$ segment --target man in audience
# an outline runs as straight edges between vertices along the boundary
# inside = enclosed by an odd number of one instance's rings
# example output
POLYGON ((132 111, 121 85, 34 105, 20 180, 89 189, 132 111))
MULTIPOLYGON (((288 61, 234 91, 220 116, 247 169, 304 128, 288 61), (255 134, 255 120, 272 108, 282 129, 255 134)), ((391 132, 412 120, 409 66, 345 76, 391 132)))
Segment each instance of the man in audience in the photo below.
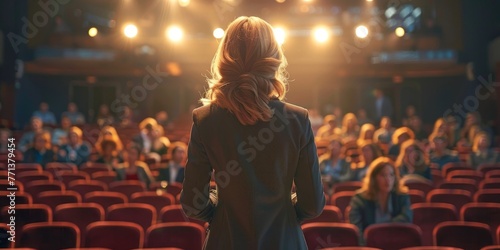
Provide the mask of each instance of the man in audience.
POLYGON ((49 109, 49 105, 45 102, 41 102, 40 105, 39 110, 34 112, 32 116, 36 116, 40 118, 42 120, 43 124, 50 125, 54 126, 57 123, 54 115, 49 109))
POLYGON ((146 155, 150 153, 152 149, 154 140, 154 131, 158 125, 156 120, 153 118, 149 117, 147 118, 146 118, 139 124, 140 134, 136 135, 132 140, 141 150, 141 154, 142 153, 146 155))
POLYGON ((26 151, 23 155, 23 163, 37 163, 41 165, 45 168, 45 164, 55 161, 55 155, 51 148, 50 133, 47 131, 42 131, 35 134, 33 146, 26 151))
POLYGON ((54 129, 52 133, 52 144, 58 146, 59 146, 63 145, 67 143, 68 133, 68 132, 71 127, 72 126, 71 121, 68 117, 64 116, 61 119, 61 127, 59 128, 54 129))
POLYGON ((36 133, 43 131, 43 123, 40 117, 34 116, 31 119, 31 131, 25 132, 22 136, 19 142, 18 148, 23 152, 24 152, 29 148, 32 146, 34 138, 36 133))
POLYGON ((69 129, 68 134, 68 143, 60 147, 57 157, 58 162, 66 162, 73 163, 79 167, 83 163, 87 162, 91 152, 91 146, 87 143, 82 141, 82 130, 79 128, 74 126, 69 129))
POLYGON ((176 142, 171 145, 171 159, 167 165, 163 168, 159 169, 158 181, 166 181, 169 183, 182 183, 184 179, 184 169, 186 161, 186 157, 187 147, 184 142, 176 142))
POLYGON ((448 145, 448 141, 449 141, 447 137, 443 135, 439 136, 436 136, 432 138, 431 139, 431 143, 432 151, 430 154, 430 162, 437 165, 440 170, 446 163, 453 162, 460 162, 457 152, 447 149, 448 145))
POLYGON ((62 116, 64 116, 68 117, 73 125, 81 125, 85 123, 85 119, 84 115, 80 112, 79 113, 78 108, 76 104, 72 102, 71 101, 68 105, 68 111, 64 112, 63 112, 62 116))

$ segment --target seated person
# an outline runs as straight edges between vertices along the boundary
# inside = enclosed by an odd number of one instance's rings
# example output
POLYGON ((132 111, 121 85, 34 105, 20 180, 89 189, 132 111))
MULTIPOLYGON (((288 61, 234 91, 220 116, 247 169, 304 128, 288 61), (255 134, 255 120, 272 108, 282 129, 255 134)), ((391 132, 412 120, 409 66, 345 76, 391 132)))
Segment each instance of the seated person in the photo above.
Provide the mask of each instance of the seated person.
POLYGON ((396 162, 396 166, 398 167, 401 178, 406 175, 414 174, 419 175, 429 180, 432 180, 430 165, 427 157, 424 152, 418 144, 418 141, 410 139, 404 142, 401 147, 401 150, 396 162))
POLYGON ((103 163, 107 165, 110 170, 115 170, 118 166, 118 164, 123 163, 123 161, 122 157, 118 154, 116 142, 112 140, 104 140, 100 143, 99 158, 94 162, 99 163, 103 163))
POLYGON ((116 146, 116 150, 118 154, 122 154, 121 153, 123 149, 123 145, 121 140, 116 130, 113 126, 106 126, 101 129, 98 138, 95 144, 96 150, 98 152, 102 151, 101 144, 104 140, 110 140, 114 142, 116 146))
POLYGON ((392 136, 392 145, 389 149, 389 151, 388 156, 393 159, 394 159, 399 155, 401 144, 406 141, 410 139, 415 139, 415 136, 412 130, 407 127, 401 127, 397 129, 396 129, 392 136))
POLYGON ((45 165, 50 162, 55 162, 55 155, 51 147, 50 133, 46 131, 42 131, 35 134, 33 146, 26 151, 23 155, 23 163, 37 163, 41 165, 45 168, 45 165))
POLYGON ((54 126, 57 123, 54 114, 49 110, 49 106, 46 102, 42 102, 41 104, 40 102, 40 106, 39 110, 34 112, 32 116, 34 116, 38 117, 42 120, 43 124, 50 125, 54 126))
POLYGON ((24 132, 19 142, 18 148, 23 152, 32 147, 33 141, 35 134, 43 131, 43 123, 41 119, 41 118, 34 116, 31 119, 31 131, 24 132))
POLYGON ((76 104, 72 102, 68 104, 68 110, 64 112, 63 112, 62 116, 64 116, 68 117, 73 125, 81 125, 85 123, 85 119, 84 115, 80 112, 79 113, 78 108, 76 104))
POLYGON ((367 178, 363 181, 363 186, 353 197, 350 203, 351 209, 349 215, 349 221, 358 227, 360 234, 360 244, 364 245, 363 233, 367 227, 373 224, 393 222, 412 223, 413 215, 410 205, 410 200, 406 187, 401 185, 398 170, 390 159, 386 157, 379 157, 370 164, 367 174, 367 178))
POLYGON ((79 127, 72 126, 68 132, 68 143, 60 147, 57 157, 57 161, 62 162, 74 163, 78 168, 83 163, 87 162, 92 150, 90 145, 82 140, 82 131, 79 127))
POLYGON ((476 170, 481 164, 490 163, 500 163, 500 153, 496 152, 489 148, 490 143, 490 139, 487 133, 480 132, 475 135, 473 142, 472 148, 472 152, 470 153, 468 163, 476 170))
POLYGON ((360 145, 361 155, 361 160, 359 163, 355 164, 351 167, 353 172, 351 181, 363 181, 366 175, 366 173, 370 164, 376 159, 381 156, 382 156, 381 150, 379 148, 376 144, 369 141, 365 141, 364 143, 360 145))
POLYGON ((358 147, 368 141, 370 142, 373 141, 374 131, 375 133, 375 127, 374 125, 369 123, 366 123, 361 126, 359 138, 358 137, 357 143, 358 147))
POLYGON ((114 124, 114 118, 112 114, 110 113, 109 108, 106 104, 102 104, 99 108, 99 112, 96 118, 96 121, 100 128, 105 126, 114 124))
POLYGON ((124 153, 124 162, 118 165, 118 166, 115 170, 117 174, 117 180, 139 180, 144 184, 147 189, 153 181, 153 177, 147 164, 142 161, 142 154, 140 150, 137 146, 133 144, 129 144, 126 151, 124 153))
POLYGON ((358 139, 359 135, 359 128, 357 118, 355 114, 353 113, 349 113, 345 114, 342 121, 341 134, 342 141, 345 143, 351 141, 355 141, 358 139))
POLYGON ((182 142, 176 142, 172 143, 170 152, 171 156, 171 160, 167 163, 165 167, 159 168, 159 174, 157 180, 160 181, 166 181, 169 183, 182 183, 184 179, 184 169, 186 161, 187 151, 187 145, 182 142))
POLYGON ((67 144, 68 132, 71 127, 72 126, 71 121, 68 117, 64 116, 61 119, 61 127, 57 128, 52 131, 52 144, 55 145, 60 146, 66 144, 67 144))
POLYGON ((153 131, 153 139, 152 146, 150 152, 147 156, 149 158, 157 159, 156 162, 160 162, 161 160, 166 158, 170 145, 170 140, 166 137, 164 135, 164 130, 162 126, 158 125, 153 131))
POLYGON ((336 121, 336 117, 333 115, 326 115, 324 119, 324 125, 319 128, 316 134, 316 136, 317 140, 324 139, 330 139, 330 138, 339 136, 341 133, 341 129, 337 127, 336 121))
POLYGON ((319 165, 321 173, 325 182, 331 185, 338 183, 347 181, 351 180, 352 176, 352 172, 349 163, 341 155, 343 143, 338 139, 334 139, 330 141, 329 152, 321 156, 319 160, 319 165))
POLYGON ((387 117, 382 117, 381 121, 380 122, 380 128, 378 129, 374 132, 374 136, 373 138, 376 143, 385 144, 390 144, 392 139, 392 135, 394 132, 394 128, 392 127, 391 118, 387 117))
POLYGON ((442 169, 442 168, 446 163, 455 162, 460 162, 457 152, 448 149, 448 139, 446 136, 442 135, 443 136, 437 136, 431 137, 431 145, 432 149, 430 155, 430 162, 436 164, 438 167, 438 169, 442 169))
POLYGON ((138 135, 134 136, 132 140, 136 146, 137 146, 141 149, 141 153, 145 154, 149 154, 151 152, 153 144, 154 138, 154 132, 157 126, 157 121, 153 118, 148 117, 150 118, 145 118, 139 125, 140 132, 138 135))

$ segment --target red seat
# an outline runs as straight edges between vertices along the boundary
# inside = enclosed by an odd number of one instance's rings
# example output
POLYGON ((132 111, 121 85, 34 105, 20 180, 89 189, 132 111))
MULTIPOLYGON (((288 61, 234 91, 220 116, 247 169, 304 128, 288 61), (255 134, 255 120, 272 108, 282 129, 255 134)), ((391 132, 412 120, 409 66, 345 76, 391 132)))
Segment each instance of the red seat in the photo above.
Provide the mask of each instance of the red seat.
POLYGON ((61 172, 61 173, 54 175, 56 176, 58 180, 62 181, 66 186, 70 186, 69 185, 72 181, 79 180, 87 181, 91 179, 90 178, 88 174, 84 172, 61 172))
POLYGON ((15 185, 10 185, 13 184, 11 181, 7 180, 0 180, 0 190, 3 191, 10 191, 23 192, 24 190, 24 184, 18 181, 14 182, 15 185))
MULTIPOLYGON (((26 204, 32 204, 33 202, 32 197, 30 194, 26 193, 20 193, 16 192, 15 195, 15 205, 26 204)), ((10 205, 11 201, 11 196, 7 196, 11 194, 11 193, 7 191, 0 191, 0 208, 2 208, 10 205)))
POLYGON ((341 247, 325 248, 320 249, 322 250, 381 250, 383 249, 368 247, 363 247, 359 246, 357 247, 341 247))
POLYGON ((15 167, 16 174, 19 174, 22 170, 22 172, 27 171, 37 171, 41 173, 43 170, 42 166, 40 164, 36 163, 16 163, 16 169, 15 167))
POLYGON ((490 178, 483 180, 480 184, 480 189, 500 189, 500 178, 490 178))
POLYGON ((80 229, 81 235, 81 243, 85 242, 86 228, 91 223, 99 221, 103 221, 105 219, 104 215, 105 213, 103 208, 99 204, 91 203, 70 204, 64 204, 57 206, 54 212, 54 221, 64 221, 72 223, 76 225, 80 229))
POLYGON ((166 189, 167 193, 171 194, 175 197, 177 195, 181 193, 182 189, 182 184, 180 183, 169 183, 166 187, 166 189))
POLYGON ((361 188, 362 186, 362 182, 358 181, 350 181, 348 182, 343 182, 336 184, 333 188, 333 192, 334 194, 339 192, 346 191, 355 191, 361 188))
POLYGON ((99 181, 91 180, 87 181, 83 180, 75 180, 70 183, 68 187, 68 190, 72 190, 78 192, 83 198, 87 194, 91 192, 100 191, 107 191, 108 188, 107 188, 106 184, 99 181))
POLYGON ((359 232, 356 226, 346 223, 321 223, 317 222, 315 223, 309 223, 302 225, 302 228, 307 245, 309 249, 317 249, 330 247, 347 246, 358 246, 359 242, 359 232))
POLYGON ((442 168, 442 176, 446 178, 447 178, 448 173, 454 170, 468 170, 473 169, 471 166, 466 163, 460 162, 449 162, 451 163, 446 163, 442 168))
POLYGON ((472 179, 456 178, 454 179, 446 180, 446 181, 440 184, 439 188, 442 189, 459 189, 468 191, 472 194, 474 194, 477 190, 477 182, 472 179))
POLYGON ((30 171, 26 171, 15 175, 17 176, 13 177, 18 181, 22 182, 25 185, 32 181, 42 180, 49 181, 49 182, 53 180, 53 178, 52 174, 48 172, 30 171))
POLYGON ((434 187, 438 187, 444 180, 443 176, 442 175, 442 171, 438 169, 431 169, 432 180, 433 184, 434 187))
POLYGON ((422 246, 418 247, 412 247, 400 249, 403 250, 464 250, 461 248, 450 247, 438 246, 422 246))
POLYGON ((407 247, 422 246, 422 233, 421 229, 417 226, 413 224, 407 223, 383 223, 379 224, 375 224, 371 225, 366 228, 364 233, 364 237, 366 241, 366 246, 380 248, 386 250, 398 250, 407 247))
POLYGON ((188 218, 184 213, 181 207, 181 205, 169 205, 171 206, 164 207, 160 212, 161 215, 160 220, 162 222, 193 222, 203 226, 205 225, 205 222, 203 221, 188 218))
POLYGON ((92 163, 92 165, 88 166, 81 167, 80 170, 81 171, 86 173, 90 176, 91 176, 95 173, 102 172, 112 172, 112 170, 110 170, 106 164, 98 163, 92 163))
POLYGON ((134 193, 146 191, 144 183, 141 182, 137 180, 127 180, 123 181, 118 181, 114 182, 109 185, 109 191, 119 192, 126 195, 126 196, 130 198, 134 193))
POLYGON ((487 202, 500 203, 500 189, 480 189, 474 196, 474 201, 477 202, 487 202))
MULTIPOLYGON (((9 171, 5 170, 0 170, 0 180, 7 180, 9 176, 9 171)), ((15 176, 11 174, 12 175, 10 176, 15 178, 15 176)))
POLYGON ((27 184, 24 191, 31 194, 33 198, 35 203, 37 202, 38 196, 41 192, 48 191, 63 191, 65 190, 65 186, 62 182, 56 181, 47 181, 42 180, 38 181, 33 181, 27 184))
POLYGON ((86 194, 84 198, 84 202, 89 202, 96 203, 102 206, 105 210, 109 207, 116 204, 123 204, 128 202, 128 198, 123 194, 117 192, 101 191, 94 191, 96 192, 91 192, 86 194))
POLYGON ((116 204, 111 206, 107 208, 107 212, 106 221, 125 221, 135 223, 143 227, 144 231, 152 225, 156 223, 157 215, 156 209, 152 206, 148 204, 132 203, 128 203, 126 204, 116 204))
POLYGON ((500 245, 493 245, 491 246, 487 246, 480 249, 482 250, 500 250, 500 245))
POLYGON ((131 198, 130 201, 132 203, 142 203, 151 205, 156 208, 157 214, 157 218, 160 218, 160 215, 161 209, 167 206, 171 205, 175 205, 175 199, 171 194, 165 193, 160 193, 154 192, 150 191, 152 192, 142 192, 134 193, 131 198))
POLYGON ((336 193, 335 193, 331 196, 330 203, 332 205, 337 206, 343 213, 347 207, 349 205, 352 198, 355 194, 357 192, 353 191, 344 191, 336 193))
POLYGON ((49 162, 51 163, 47 163, 45 169, 49 172, 50 172, 55 176, 62 172, 71 172, 76 173, 78 170, 77 166, 73 163, 65 162, 49 162))
POLYGON ((443 222, 439 224, 435 227, 433 231, 434 245, 441 246, 448 246, 461 248, 465 250, 476 250, 489 245, 493 245, 493 239, 492 239, 489 226, 485 224, 474 222, 469 222, 457 221, 455 222, 443 222))
POLYGON ((472 202, 472 197, 469 191, 462 190, 444 189, 437 189, 430 192, 427 197, 427 202, 438 202, 451 204, 455 206, 456 210, 456 211, 460 211, 463 205, 472 202))
MULTIPOLYGON (((21 204, 16 206, 15 211, 16 225, 16 229, 22 229, 24 225, 31 223, 40 222, 51 222, 53 217, 52 218, 52 213, 51 209, 47 205, 41 204, 21 204)), ((1 212, 2 212, 2 218, 3 222, 8 223, 10 216, 8 213, 8 207, 4 207, 1 212)))
POLYGON ((465 221, 478 222, 483 223, 489 225, 493 232, 500 224, 500 204, 496 203, 470 203, 463 206, 461 210, 460 216, 461 220, 465 221))
POLYGON ((500 169, 495 170, 489 171, 485 174, 485 179, 500 178, 500 169))
POLYGON ((22 233, 18 241, 16 241, 16 247, 26 247, 44 250, 74 248, 80 246, 80 231, 78 227, 71 223, 65 222, 40 222, 27 225, 22 228, 22 233))
POLYGON ((442 222, 449 221, 454 221, 458 220, 458 218, 455 206, 450 204, 444 203, 418 203, 411 206, 413 213, 413 223, 421 228, 422 232, 422 241, 424 246, 429 246, 433 245, 433 236, 432 231, 436 225, 442 222))
POLYGON ((491 171, 500 170, 500 163, 485 163, 480 165, 479 165, 477 169, 481 172, 486 176, 487 173, 491 171))
POLYGON ((482 173, 472 169, 468 169, 470 170, 453 170, 449 172, 447 176, 447 180, 455 179, 458 178, 471 179, 478 183, 483 180, 483 176, 484 177, 482 173))
POLYGON ((128 222, 104 221, 91 223, 87 228, 87 232, 84 247, 103 247, 113 249, 125 249, 142 248, 144 244, 144 232, 141 226, 134 223, 128 222))
POLYGON ((47 205, 54 211, 57 206, 62 204, 71 203, 79 203, 83 202, 81 196, 77 193, 73 191, 44 191, 39 194, 37 199, 37 203, 39 203, 47 205))
POLYGON ((410 197, 411 204, 422 203, 426 201, 424 192, 422 191, 413 189, 408 191, 408 194, 410 197))
POLYGON ((306 220, 301 224, 319 222, 343 222, 343 214, 341 210, 337 207, 332 205, 326 205, 323 210, 321 214, 317 217, 312 219, 306 220))
POLYGON ((187 222, 173 222, 171 223, 162 223, 151 226, 147 231, 146 236, 147 241, 146 248, 153 248, 176 247, 183 249, 202 249, 203 247, 205 235, 205 231, 203 227, 195 223, 187 222), (165 237, 166 234, 169 237, 165 237))
POLYGON ((425 182, 420 182, 414 181, 416 182, 408 182, 404 184, 404 185, 408 187, 409 190, 416 190, 421 191, 426 195, 431 191, 435 188, 434 187, 432 184, 425 182))
POLYGON ((116 181, 116 172, 111 171, 108 171, 104 172, 97 172, 92 174, 92 179, 95 180, 100 181, 107 184, 109 186, 112 182, 116 181))
POLYGON ((496 232, 496 236, 497 244, 500 244, 500 227, 498 227, 496 232))

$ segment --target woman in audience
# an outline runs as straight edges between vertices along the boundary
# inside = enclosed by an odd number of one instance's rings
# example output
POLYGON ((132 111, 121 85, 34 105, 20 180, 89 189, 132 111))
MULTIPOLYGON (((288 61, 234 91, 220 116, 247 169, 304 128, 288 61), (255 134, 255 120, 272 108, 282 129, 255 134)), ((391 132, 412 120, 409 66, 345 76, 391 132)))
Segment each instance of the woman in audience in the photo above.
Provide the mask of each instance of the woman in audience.
POLYGON ((68 132, 68 143, 62 146, 61 147, 58 152, 57 159, 60 162, 66 162, 73 163, 77 166, 80 167, 82 163, 87 162, 90 155, 92 149, 90 145, 82 140, 82 130, 76 126, 72 126, 68 132))
POLYGON ((52 131, 52 144, 56 146, 60 146, 66 144, 67 144, 68 132, 71 127, 72 126, 71 121, 68 117, 64 116, 62 116, 61 121, 61 127, 57 128, 52 131))
POLYGON ((148 188, 153 181, 153 177, 147 164, 142 161, 142 154, 140 148, 132 143, 128 145, 127 149, 124 153, 124 162, 118 165, 116 169, 117 176, 117 180, 138 180, 142 182, 148 188))
POLYGON ((447 135, 451 136, 448 138, 450 145, 448 146, 452 148, 455 147, 460 138, 460 125, 456 119, 454 115, 448 115, 445 120, 447 125, 448 131, 447 135))
POLYGON ((402 143, 400 152, 396 162, 396 166, 398 167, 399 171, 401 177, 412 174, 413 175, 418 175, 427 179, 432 180, 431 170, 429 166, 428 158, 425 154, 416 140, 411 139, 402 143))
POLYGON ((415 136, 413 132, 410 128, 406 127, 401 127, 397 129, 396 129, 392 136, 392 145, 389 149, 388 155, 390 159, 395 159, 399 154, 402 143, 406 141, 411 139, 415 139, 415 136))
POLYGON ((422 127, 422 122, 420 117, 415 115, 409 119, 409 128, 413 131, 415 135, 415 139, 420 140, 418 141, 423 141, 427 140, 428 136, 428 133, 424 131, 424 130, 422 127))
POLYGON ((357 145, 359 146, 367 141, 372 142, 375 130, 375 126, 374 125, 369 123, 366 123, 361 126, 359 137, 357 141, 357 145))
POLYGON ((64 116, 68 117, 73 125, 80 125, 85 124, 85 119, 84 115, 80 112, 79 113, 78 108, 76 104, 72 102, 71 101, 68 105, 68 110, 64 112, 63 112, 62 116, 64 116))
POLYGON ((389 145, 391 143, 392 135, 393 134, 395 129, 392 127, 391 118, 387 117, 382 117, 382 118, 380 122, 380 128, 374 132, 374 141, 381 144, 385 144, 389 145))
POLYGON ((156 159, 156 162, 160 162, 162 158, 166 158, 167 153, 170 146, 170 140, 166 137, 164 135, 164 130, 162 126, 159 125, 154 128, 153 133, 153 139, 152 146, 150 152, 147 156, 148 158, 152 158, 156 159))
POLYGON ((46 131, 41 131, 36 133, 34 137, 34 141, 33 146, 26 151, 23 155, 23 163, 37 163, 41 165, 45 168, 45 165, 50 162, 55 162, 55 155, 52 150, 50 137, 50 133, 46 131))
POLYGON ((110 140, 116 143, 116 150, 118 154, 122 154, 121 153, 123 149, 123 145, 121 140, 116 130, 113 126, 106 126, 101 129, 98 138, 95 144, 96 150, 98 153, 102 153, 102 150, 101 145, 104 140, 110 140))
POLYGON ((43 123, 41 119, 41 118, 34 116, 31 119, 31 131, 25 132, 22 136, 20 140, 18 145, 18 149, 24 152, 31 147, 32 147, 35 134, 43 131, 43 123))
POLYGON ((336 121, 336 117, 333 115, 326 115, 323 122, 324 125, 319 128, 316 134, 316 138, 319 139, 330 139, 339 136, 341 133, 341 129, 337 127, 336 121))
POLYGON ((355 164, 352 165, 353 172, 352 176, 353 176, 352 180, 355 181, 362 181, 364 178, 368 169, 368 168, 373 161, 382 155, 381 151, 377 145, 377 144, 373 143, 369 141, 366 141, 359 146, 359 147, 361 151, 361 160, 359 163, 355 164))
POLYGON ((158 126, 156 120, 153 118, 149 117, 147 118, 146 118, 139 124, 140 134, 136 135, 132 140, 136 145, 140 147, 141 151, 141 153, 146 154, 147 154, 151 152, 154 140, 154 132, 157 126, 158 126))
POLYGON ((182 142, 176 142, 172 143, 170 153, 171 158, 169 162, 163 167, 159 168, 159 174, 157 180, 160 181, 166 181, 169 183, 182 183, 184 179, 184 169, 186 161, 187 151, 187 145, 182 142))
POLYGON ((114 170, 118 168, 118 164, 123 163, 123 160, 117 149, 117 145, 115 141, 113 140, 106 139, 102 141, 101 141, 99 145, 100 150, 98 151, 99 153, 99 158, 94 162, 99 163, 103 163, 107 165, 110 170, 114 170))
POLYGON ((439 136, 444 136, 448 138, 448 146, 451 146, 451 137, 449 129, 448 129, 446 121, 442 118, 440 118, 435 121, 432 133, 431 134, 429 137, 429 142, 433 141, 432 140, 432 138, 439 136))
POLYGON ((367 174, 363 181, 363 186, 351 200, 350 205, 351 209, 349 215, 349 221, 358 227, 360 234, 360 244, 364 245, 363 233, 368 226, 373 224, 393 222, 407 223, 411 223, 413 218, 413 214, 410 207, 411 203, 405 186, 401 185, 398 170, 390 159, 386 157, 379 157, 369 165, 367 174))
POLYGON ((468 162, 473 168, 477 169, 481 164, 488 163, 496 163, 500 162, 500 153, 496 152, 489 148, 490 143, 490 139, 487 133, 483 132, 480 132, 475 135, 473 142, 472 148, 472 152, 470 153, 468 162))
POLYGON ((123 109, 122 113, 121 113, 119 118, 120 122, 119 122, 118 126, 122 128, 132 128, 136 126, 136 124, 133 118, 133 112, 131 108, 127 106, 124 106, 123 109))
POLYGON ((455 162, 460 162, 457 152, 448 149, 448 138, 444 135, 440 136, 430 137, 431 141, 431 147, 430 160, 431 164, 435 164, 440 170, 446 163, 455 162))
POLYGON ((345 181, 349 181, 352 177, 352 172, 349 164, 341 154, 342 152, 342 142, 338 139, 334 139, 330 141, 329 152, 321 156, 319 160, 319 165, 321 173, 323 177, 323 181, 331 185, 345 181))
POLYGON ((344 117, 342 121, 341 136, 341 137, 344 143, 345 142, 354 141, 358 139, 359 135, 359 131, 358 122, 355 114, 353 113, 347 113, 344 117))
POLYGON ((112 114, 110 113, 109 108, 106 104, 102 104, 99 109, 99 112, 96 118, 96 121, 99 126, 100 127, 101 127, 114 124, 114 118, 112 114))

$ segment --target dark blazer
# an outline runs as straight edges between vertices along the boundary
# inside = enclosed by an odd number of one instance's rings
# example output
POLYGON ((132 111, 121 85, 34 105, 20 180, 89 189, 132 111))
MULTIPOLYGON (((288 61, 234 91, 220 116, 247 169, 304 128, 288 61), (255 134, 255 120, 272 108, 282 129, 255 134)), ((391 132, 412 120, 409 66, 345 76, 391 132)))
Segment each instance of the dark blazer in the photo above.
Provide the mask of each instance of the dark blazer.
MULTIPOLYGON (((360 232, 361 238, 365 229, 370 225, 375 224, 376 218, 376 205, 375 201, 366 199, 362 193, 357 193, 351 200, 350 204, 351 208, 349 215, 349 219, 350 223, 356 225, 360 232)), ((394 192, 391 192, 392 210, 392 215, 391 213, 392 221, 390 222, 404 222, 411 223, 413 220, 413 214, 410 205, 411 205, 409 195, 405 194, 398 194, 394 192)))
MULTIPOLYGON (((167 165, 167 167, 158 169, 159 173, 157 179, 159 181, 165 181, 169 182, 170 180, 170 176, 169 165, 167 165)), ((184 168, 180 168, 178 171, 176 178, 175 176, 175 181, 179 183, 182 183, 184 180, 184 168)))
POLYGON ((317 217, 322 211, 325 204, 315 143, 307 111, 303 108, 271 99, 269 106, 276 112, 269 122, 258 122, 254 125, 248 126, 243 125, 229 112, 214 105, 208 105, 194 110, 191 137, 188 149, 188 159, 180 201, 185 212, 189 217, 210 222, 204 249, 284 249, 288 250, 299 249, 308 249, 300 225, 301 220, 317 217), (212 170, 216 170, 214 174, 218 192, 218 202, 212 194, 208 199, 212 170), (297 193, 297 203, 291 201, 291 189, 294 181, 297 193))

